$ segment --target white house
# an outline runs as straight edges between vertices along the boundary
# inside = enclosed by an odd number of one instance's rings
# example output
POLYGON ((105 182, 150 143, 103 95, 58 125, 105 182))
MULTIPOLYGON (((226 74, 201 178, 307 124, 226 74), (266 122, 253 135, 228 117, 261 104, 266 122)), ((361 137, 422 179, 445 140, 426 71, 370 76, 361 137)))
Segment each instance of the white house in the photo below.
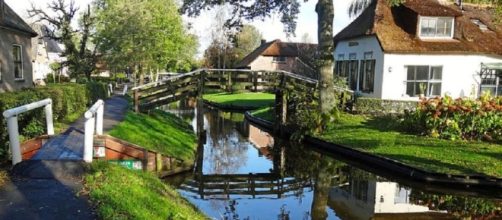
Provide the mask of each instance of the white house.
MULTIPOLYGON (((33 80, 35 81, 45 79, 48 74, 52 73, 52 69, 49 67, 53 63, 60 63, 65 61, 65 58, 61 56, 63 51, 57 42, 49 37, 49 31, 46 25, 38 24, 32 24, 31 27, 37 32, 38 36, 37 38, 32 38, 32 51, 33 73, 33 80)), ((66 69, 63 69, 61 74, 66 76, 66 69)))
POLYGON ((473 97, 479 96, 481 91, 490 90, 492 94, 502 95, 502 80, 499 84, 499 77, 502 73, 502 25, 497 26, 493 21, 493 16, 488 9, 466 5, 462 8, 446 1, 426 0, 407 0, 404 5, 392 7, 384 0, 374 0, 354 21, 334 37, 335 46, 334 55, 336 61, 335 73, 346 78, 351 89, 358 91, 364 96, 390 100, 417 100, 419 95, 423 94, 428 97, 443 96, 447 94, 455 98, 468 96, 473 97))

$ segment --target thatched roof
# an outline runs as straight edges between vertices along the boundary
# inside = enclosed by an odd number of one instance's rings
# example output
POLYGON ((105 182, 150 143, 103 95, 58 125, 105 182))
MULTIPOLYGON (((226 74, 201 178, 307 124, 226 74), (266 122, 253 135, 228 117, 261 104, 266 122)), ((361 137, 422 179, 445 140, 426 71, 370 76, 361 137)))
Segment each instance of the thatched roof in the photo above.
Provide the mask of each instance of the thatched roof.
POLYGON ((27 34, 33 37, 37 36, 37 33, 18 15, 6 4, 5 4, 3 0, 0 0, 0 27, 3 27, 13 29, 27 34))
POLYGON ((296 57, 300 56, 301 50, 317 48, 317 44, 296 43, 292 42, 282 42, 277 39, 272 41, 261 44, 261 45, 245 57, 235 66, 238 68, 245 68, 249 66, 254 60, 260 56, 273 56, 292 57, 296 57))
POLYGON ((335 44, 340 41, 363 36, 376 36, 379 41, 382 48, 385 52, 400 53, 471 54, 483 54, 502 55, 502 26, 494 24, 493 13, 490 9, 467 6, 464 7, 464 12, 459 11, 455 5, 442 5, 435 0, 409 0, 404 4, 400 6, 391 8, 386 2, 386 0, 376 0, 366 8, 358 18, 334 37, 335 44), (449 40, 426 40, 420 39, 417 35, 418 15, 427 16, 448 16, 455 17, 455 29, 454 38, 449 40), (488 26, 488 30, 484 31, 470 19, 478 19, 488 26))

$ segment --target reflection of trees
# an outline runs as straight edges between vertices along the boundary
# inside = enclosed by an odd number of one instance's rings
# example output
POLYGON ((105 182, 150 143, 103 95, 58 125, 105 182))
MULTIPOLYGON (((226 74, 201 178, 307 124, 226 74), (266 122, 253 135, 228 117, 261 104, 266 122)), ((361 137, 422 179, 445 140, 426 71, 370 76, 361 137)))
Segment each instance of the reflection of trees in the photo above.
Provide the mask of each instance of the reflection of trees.
POLYGON ((328 215, 326 210, 330 188, 334 185, 339 185, 347 179, 343 170, 347 165, 314 151, 310 149, 306 149, 303 145, 291 143, 287 143, 288 147, 284 148, 276 147, 284 144, 284 140, 276 139, 273 151, 275 155, 273 156, 276 158, 281 156, 281 150, 285 149, 285 159, 284 163, 285 167, 285 175, 292 176, 299 180, 310 181, 314 182, 313 202, 311 208, 311 218, 315 220, 320 219, 326 219, 328 215))
POLYGON ((418 205, 422 205, 427 206, 432 210, 445 210, 457 216, 464 218, 484 219, 488 219, 494 217, 502 217, 502 200, 497 201, 479 198, 473 198, 462 196, 440 195, 433 195, 425 193, 420 191, 412 190, 410 197, 410 202, 418 205))
POLYGON ((233 121, 231 117, 238 117, 233 115, 238 113, 224 113, 220 111, 207 111, 205 116, 210 126, 207 135, 208 139, 206 145, 204 153, 205 156, 204 161, 209 162, 210 166, 209 168, 211 173, 220 174, 226 174, 235 173, 243 164, 246 160, 247 155, 246 153, 249 146, 246 141, 242 139, 238 132, 236 132, 234 128, 238 122, 233 121))

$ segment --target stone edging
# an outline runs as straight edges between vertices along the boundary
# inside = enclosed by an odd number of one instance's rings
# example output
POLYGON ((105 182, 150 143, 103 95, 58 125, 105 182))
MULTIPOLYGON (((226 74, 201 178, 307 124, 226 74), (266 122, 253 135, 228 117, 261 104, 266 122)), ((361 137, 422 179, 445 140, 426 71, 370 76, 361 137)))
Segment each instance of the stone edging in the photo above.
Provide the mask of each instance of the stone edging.
MULTIPOLYGON (((391 172, 396 175, 415 181, 425 182, 431 184, 467 186, 502 188, 502 179, 490 176, 474 175, 470 176, 464 175, 455 175, 425 171, 402 163, 398 161, 364 152, 341 145, 329 142, 313 137, 307 136, 304 141, 305 143, 314 145, 344 157, 356 160, 378 169, 384 169, 391 172)), ((246 112, 245 117, 251 122, 270 131, 273 130, 273 123, 263 119, 255 117, 248 112, 246 112)))

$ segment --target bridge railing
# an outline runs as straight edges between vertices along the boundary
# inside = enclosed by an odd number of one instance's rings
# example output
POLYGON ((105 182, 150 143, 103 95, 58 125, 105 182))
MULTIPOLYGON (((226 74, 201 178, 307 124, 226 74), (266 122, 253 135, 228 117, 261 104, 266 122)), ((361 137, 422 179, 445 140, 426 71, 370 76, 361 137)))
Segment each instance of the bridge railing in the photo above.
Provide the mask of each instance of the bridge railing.
POLYGON ((85 119, 85 123, 84 146, 84 152, 83 157, 84 161, 88 162, 92 162, 93 158, 94 134, 101 135, 103 134, 103 124, 104 104, 104 100, 98 100, 84 115, 85 119))
POLYGON ((216 89, 231 92, 236 90, 259 91, 270 91, 274 92, 278 89, 296 89, 303 90, 307 87, 316 89, 317 85, 317 80, 285 71, 250 70, 246 69, 200 69, 187 73, 177 74, 159 81, 146 84, 132 88, 134 95, 135 111, 139 112, 140 108, 144 110, 170 103, 184 97, 201 93, 206 89, 216 89))
POLYGON ((12 157, 12 164, 15 165, 22 161, 21 149, 20 145, 19 136, 18 120, 17 116, 23 113, 39 108, 44 107, 46 117, 47 131, 47 135, 54 135, 53 121, 52 106, 52 99, 48 98, 40 101, 35 102, 7 110, 2 113, 7 122, 9 138, 10 146, 12 157))

